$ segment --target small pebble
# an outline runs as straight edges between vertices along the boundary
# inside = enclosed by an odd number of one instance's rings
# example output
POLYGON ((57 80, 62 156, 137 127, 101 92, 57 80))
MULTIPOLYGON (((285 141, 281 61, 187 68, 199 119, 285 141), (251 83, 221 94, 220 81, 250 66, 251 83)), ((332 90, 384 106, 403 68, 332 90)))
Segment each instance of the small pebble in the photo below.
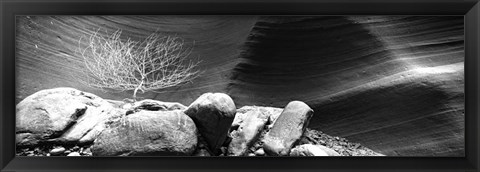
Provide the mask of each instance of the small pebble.
POLYGON ((256 152, 255 150, 255 155, 260 156, 264 156, 265 154, 264 150, 265 149, 262 148, 258 149, 256 152))
POLYGON ((63 153, 68 154, 72 152, 69 150, 67 150, 63 153))
POLYGON ((87 148, 83 150, 83 153, 86 154, 92 154, 91 149, 89 148, 87 148))
POLYGON ((76 152, 71 152, 73 153, 70 153, 66 156, 81 156, 80 153, 76 152))
POLYGON ((57 155, 59 155, 65 152, 65 148, 63 147, 59 147, 52 149, 50 152, 50 153, 52 156, 57 155))
POLYGON ((255 154, 253 153, 249 153, 248 156, 255 156, 255 154))

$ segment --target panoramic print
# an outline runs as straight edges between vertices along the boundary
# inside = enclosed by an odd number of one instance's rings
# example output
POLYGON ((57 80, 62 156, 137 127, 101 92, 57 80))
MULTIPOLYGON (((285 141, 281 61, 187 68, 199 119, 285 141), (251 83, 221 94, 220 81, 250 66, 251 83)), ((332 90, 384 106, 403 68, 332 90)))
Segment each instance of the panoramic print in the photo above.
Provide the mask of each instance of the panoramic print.
POLYGON ((464 16, 200 16, 163 15, 159 16, 16 16, 16 156, 356 156, 465 157, 464 16))

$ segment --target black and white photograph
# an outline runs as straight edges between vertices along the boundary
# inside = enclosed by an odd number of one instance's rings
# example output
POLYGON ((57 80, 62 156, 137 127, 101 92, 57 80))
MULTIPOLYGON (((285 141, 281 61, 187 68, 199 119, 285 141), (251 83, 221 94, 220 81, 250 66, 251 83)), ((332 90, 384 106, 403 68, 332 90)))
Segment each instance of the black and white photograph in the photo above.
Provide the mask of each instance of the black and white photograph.
POLYGON ((437 157, 465 157, 465 37, 464 16, 440 15, 436 16, 360 15, 356 16, 254 15, 117 15, 108 16, 55 15, 20 15, 15 18, 15 112, 15 156, 82 156, 105 157, 128 156, 248 156, 257 157, 278 156, 437 157))

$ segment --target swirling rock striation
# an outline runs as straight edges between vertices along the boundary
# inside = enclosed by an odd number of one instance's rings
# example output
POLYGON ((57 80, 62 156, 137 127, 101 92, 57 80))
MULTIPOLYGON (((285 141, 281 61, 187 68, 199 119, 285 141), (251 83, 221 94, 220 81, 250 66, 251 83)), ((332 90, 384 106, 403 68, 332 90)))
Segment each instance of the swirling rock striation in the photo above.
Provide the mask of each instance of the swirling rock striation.
POLYGON ((154 99, 169 102, 177 102, 188 105, 205 92, 221 92, 228 86, 231 69, 238 63, 237 56, 255 21, 255 17, 247 16, 24 16, 18 18, 17 37, 17 77, 22 79, 17 81, 18 90, 16 99, 17 103, 26 97, 40 90, 62 86, 67 87, 73 87, 83 91, 92 93, 107 99, 121 100, 132 97, 134 91, 120 92, 109 92, 109 90, 100 90, 89 87, 80 81, 85 79, 85 74, 81 72, 84 67, 83 59, 79 53, 82 47, 86 46, 89 34, 96 31, 101 35, 106 36, 118 30, 122 31, 121 39, 131 39, 137 41, 141 41, 151 34, 156 32, 162 35, 174 35, 184 39, 186 49, 191 50, 189 59, 200 62, 198 68, 202 74, 191 82, 179 86, 162 90, 158 93, 139 94, 139 99, 154 99))
POLYGON ((462 17, 399 17, 266 17, 257 22, 243 49, 242 60, 235 68, 229 90, 233 98, 240 105, 255 102, 259 105, 280 106, 293 99, 302 100, 313 107, 315 114, 310 123, 312 128, 360 142, 375 150, 387 155, 464 156, 464 63, 463 22, 462 17))
POLYGON ((17 78, 17 102, 39 90, 56 87, 72 87, 92 93, 104 98, 120 100, 131 97, 131 92, 117 93, 104 92, 81 85, 78 79, 83 63, 76 50, 86 42, 79 40, 88 32, 102 28, 101 34, 111 33, 119 29, 123 30, 122 38, 140 40, 156 31, 183 37, 193 48, 189 58, 199 58, 202 75, 192 82, 156 93, 140 94, 141 98, 189 104, 204 92, 224 92, 231 96, 237 106, 252 105, 282 107, 292 100, 300 100, 311 106, 315 113, 309 127, 334 135, 345 137, 386 155, 427 156, 461 156, 465 155, 464 142, 464 21, 462 16, 377 16, 343 17, 329 16, 301 17, 212 16, 45 16, 39 17, 25 16, 17 18, 17 78))

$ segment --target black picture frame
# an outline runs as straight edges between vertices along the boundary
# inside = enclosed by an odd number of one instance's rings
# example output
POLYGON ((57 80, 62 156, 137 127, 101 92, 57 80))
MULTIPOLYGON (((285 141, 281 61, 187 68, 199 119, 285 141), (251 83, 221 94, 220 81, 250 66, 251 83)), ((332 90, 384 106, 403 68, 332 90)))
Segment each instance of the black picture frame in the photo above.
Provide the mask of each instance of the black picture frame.
POLYGON ((117 171, 121 170, 136 171, 260 171, 409 171, 478 171, 480 162, 479 140, 480 122, 478 116, 479 112, 478 108, 480 93, 479 80, 480 54, 479 46, 480 36, 480 4, 478 0, 331 0, 232 0, 228 1, 216 0, 206 0, 202 1, 190 0, 158 0, 154 1, 144 0, 105 0, 101 1, 89 0, 82 1, 76 0, 0 0, 1 17, 0 76, 1 83, 0 90, 0 141, 0 171, 117 171), (177 157, 74 157, 70 158, 60 157, 15 157, 15 64, 15 15, 169 15, 172 14, 195 15, 465 15, 465 91, 466 95, 465 108, 465 139, 466 157, 369 157, 365 158, 359 157, 307 157, 303 158, 281 157, 177 157))

